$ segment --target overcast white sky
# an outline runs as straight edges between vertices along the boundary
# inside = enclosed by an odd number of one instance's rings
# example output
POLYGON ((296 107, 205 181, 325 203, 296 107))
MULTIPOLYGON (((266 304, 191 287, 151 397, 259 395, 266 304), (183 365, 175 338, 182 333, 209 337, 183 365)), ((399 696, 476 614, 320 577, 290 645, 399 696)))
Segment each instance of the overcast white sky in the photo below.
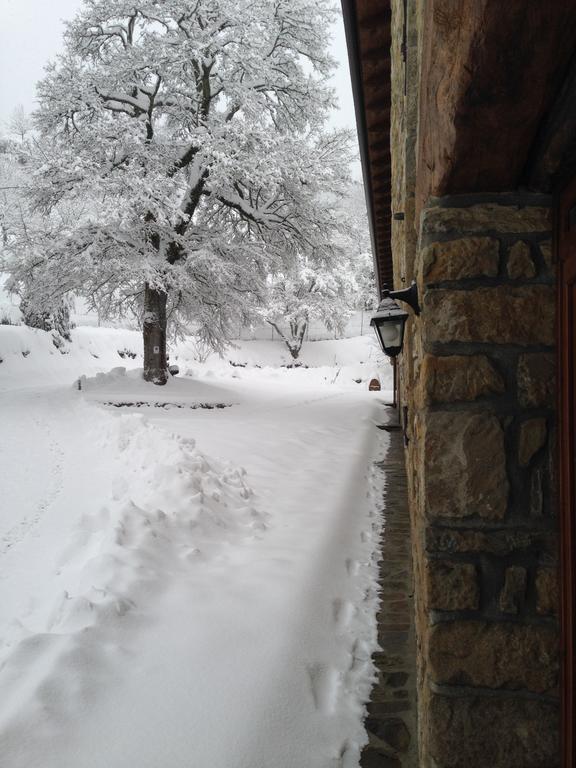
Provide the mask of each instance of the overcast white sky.
MULTIPOLYGON (((5 133, 5 122, 20 103, 27 112, 35 108, 35 84, 42 77, 44 64, 60 51, 63 28, 62 19, 70 19, 82 5, 81 0, 0 0, 1 17, 0 30, 0 133, 5 133)), ((335 37, 332 47, 333 54, 341 63, 334 79, 334 86, 339 94, 340 111, 333 116, 332 122, 335 126, 355 129, 353 101, 351 90, 343 26, 341 22, 335 31, 335 37)))

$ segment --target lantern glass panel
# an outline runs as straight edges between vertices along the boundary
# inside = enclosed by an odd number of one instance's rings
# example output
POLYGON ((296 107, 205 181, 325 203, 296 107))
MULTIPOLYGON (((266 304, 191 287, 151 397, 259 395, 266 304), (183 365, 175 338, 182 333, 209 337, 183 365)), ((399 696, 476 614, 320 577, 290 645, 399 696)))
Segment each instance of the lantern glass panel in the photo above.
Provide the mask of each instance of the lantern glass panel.
POLYGON ((383 345, 386 347, 397 347, 401 346, 402 338, 402 328, 403 322, 399 319, 394 321, 382 322, 379 326, 379 330, 383 345))

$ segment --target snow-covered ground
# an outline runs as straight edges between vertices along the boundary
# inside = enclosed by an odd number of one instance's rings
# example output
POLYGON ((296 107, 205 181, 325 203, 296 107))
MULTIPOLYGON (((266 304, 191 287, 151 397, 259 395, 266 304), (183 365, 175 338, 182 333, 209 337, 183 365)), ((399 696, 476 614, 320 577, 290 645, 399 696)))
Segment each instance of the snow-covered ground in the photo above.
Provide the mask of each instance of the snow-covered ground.
MULTIPOLYGON (((64 355, 52 345, 50 334, 21 327, 0 327, 0 765, 9 768, 353 768, 365 737, 361 718, 372 680, 370 655, 375 646, 377 536, 383 478, 372 465, 385 446, 386 434, 376 428, 387 393, 367 392, 367 382, 378 370, 377 348, 370 337, 307 344, 303 349, 301 369, 280 367, 291 361, 280 342, 244 342, 221 360, 213 355, 201 363, 192 342, 179 344, 170 355, 182 372, 163 389, 145 384, 138 376, 140 338, 134 331, 77 327, 64 355)), ((391 369, 384 365, 385 389, 390 389, 391 369)))

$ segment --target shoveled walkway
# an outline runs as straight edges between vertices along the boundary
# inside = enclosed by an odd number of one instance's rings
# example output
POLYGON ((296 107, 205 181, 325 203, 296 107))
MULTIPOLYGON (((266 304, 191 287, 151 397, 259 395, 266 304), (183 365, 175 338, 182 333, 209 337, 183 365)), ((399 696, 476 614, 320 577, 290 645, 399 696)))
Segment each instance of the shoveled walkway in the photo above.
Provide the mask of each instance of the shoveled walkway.
MULTIPOLYGON (((384 524, 381 543, 382 553, 380 569, 381 606, 378 618, 379 643, 381 650, 373 656, 378 672, 378 681, 372 692, 366 725, 370 741, 362 753, 361 768, 416 768, 418 762, 416 714, 414 620, 410 536, 410 523, 407 499, 407 487, 402 434, 400 430, 390 430, 390 446, 381 465, 386 474, 386 485, 384 495, 384 524)), ((396 412, 387 407, 386 414, 391 425, 397 420, 396 412)))

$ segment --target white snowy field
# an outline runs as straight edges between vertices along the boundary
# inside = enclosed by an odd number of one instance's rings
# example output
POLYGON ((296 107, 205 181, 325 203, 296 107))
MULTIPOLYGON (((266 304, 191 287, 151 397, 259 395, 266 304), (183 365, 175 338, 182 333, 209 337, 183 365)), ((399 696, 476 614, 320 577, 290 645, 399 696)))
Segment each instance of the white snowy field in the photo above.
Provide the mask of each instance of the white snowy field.
MULTIPOLYGON (((50 334, 21 327, 0 326, 0 755, 1 768, 354 768, 366 737, 361 720, 372 681, 371 653, 375 648, 377 548, 383 478, 372 465, 385 449, 386 434, 376 428, 389 393, 367 391, 367 381, 378 371, 376 346, 370 337, 307 344, 301 358, 308 368, 282 368, 291 361, 280 342, 244 342, 222 360, 213 355, 197 363, 192 344, 181 344, 171 352, 182 373, 163 388, 145 384, 138 375, 140 341, 138 333, 117 329, 77 328, 64 356, 52 345, 50 334)), ((380 369, 389 389, 391 368, 380 369)))

